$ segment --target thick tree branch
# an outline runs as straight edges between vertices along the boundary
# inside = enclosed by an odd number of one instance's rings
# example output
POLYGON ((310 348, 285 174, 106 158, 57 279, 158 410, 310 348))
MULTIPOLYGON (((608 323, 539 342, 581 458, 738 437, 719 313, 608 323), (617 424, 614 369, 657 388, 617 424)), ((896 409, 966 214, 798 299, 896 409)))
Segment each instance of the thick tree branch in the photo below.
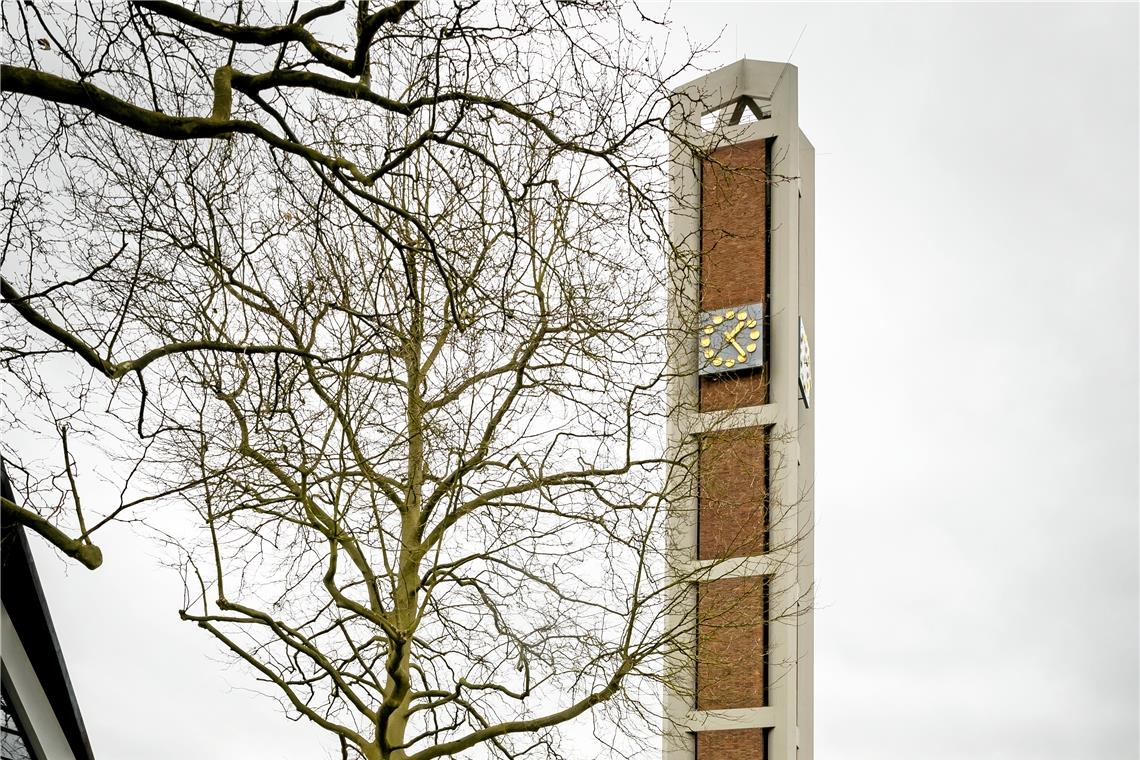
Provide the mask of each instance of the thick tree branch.
POLYGON ((72 538, 37 513, 20 506, 5 498, 1 498, 4 518, 22 525, 40 535, 66 555, 76 560, 89 569, 97 569, 102 563, 102 553, 99 547, 88 541, 72 538))
MULTIPOLYGON (((0 91, 26 95, 50 102, 76 106, 136 131, 164 139, 176 141, 227 137, 231 133, 248 134, 261 140, 273 147, 310 160, 330 170, 348 171, 357 181, 368 183, 367 179, 353 163, 343 159, 329 156, 311 147, 282 138, 261 125, 251 121, 193 117, 172 116, 135 105, 119 98, 87 82, 78 82, 34 69, 3 64, 0 68, 0 91)), ((216 98, 215 109, 219 106, 216 98)))
POLYGON ((332 53, 317 41, 315 37, 305 28, 306 24, 322 16, 337 13, 345 8, 345 0, 317 8, 305 14, 292 24, 261 27, 226 23, 197 13, 181 5, 161 0, 146 0, 135 5, 203 32, 238 43, 271 46, 286 43, 299 43, 321 64, 345 74, 352 74, 352 61, 332 53))

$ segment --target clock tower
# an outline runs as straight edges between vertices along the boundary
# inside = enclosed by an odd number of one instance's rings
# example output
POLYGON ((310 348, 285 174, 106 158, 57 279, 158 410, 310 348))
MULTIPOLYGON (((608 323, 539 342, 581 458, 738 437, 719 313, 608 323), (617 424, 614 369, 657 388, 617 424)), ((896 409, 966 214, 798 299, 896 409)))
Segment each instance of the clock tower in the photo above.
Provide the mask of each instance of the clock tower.
POLYGON ((813 545, 814 407, 811 348, 814 331, 814 150, 798 127, 796 67, 745 59, 676 89, 673 100, 670 323, 672 332, 669 443, 679 463, 669 534, 671 565, 683 597, 670 622, 689 632, 669 670, 665 698, 664 760, 810 760, 813 756, 813 545))

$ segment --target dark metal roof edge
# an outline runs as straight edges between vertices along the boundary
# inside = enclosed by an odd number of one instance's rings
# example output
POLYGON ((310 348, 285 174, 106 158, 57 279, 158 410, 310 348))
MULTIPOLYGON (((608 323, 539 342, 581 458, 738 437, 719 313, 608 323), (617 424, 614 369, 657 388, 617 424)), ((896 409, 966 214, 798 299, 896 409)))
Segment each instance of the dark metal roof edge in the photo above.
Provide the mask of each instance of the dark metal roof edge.
MULTIPOLYGON (((44 690, 76 760, 95 760, 77 701, 26 535, 22 526, 5 520, 0 530, 2 544, 3 581, 0 585, 0 594, 25 651, 44 690)), ((15 500, 4 462, 0 459, 0 494, 14 504, 15 500)))

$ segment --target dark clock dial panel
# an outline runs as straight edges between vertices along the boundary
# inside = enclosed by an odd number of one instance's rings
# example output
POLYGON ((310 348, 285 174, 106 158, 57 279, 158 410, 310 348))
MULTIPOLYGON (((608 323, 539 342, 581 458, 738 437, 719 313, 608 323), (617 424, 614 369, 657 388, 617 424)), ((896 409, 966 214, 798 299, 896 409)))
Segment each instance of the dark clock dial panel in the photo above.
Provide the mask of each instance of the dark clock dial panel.
POLYGON ((763 365, 763 304, 755 303, 701 312, 697 338, 699 375, 705 375, 756 368, 763 365))

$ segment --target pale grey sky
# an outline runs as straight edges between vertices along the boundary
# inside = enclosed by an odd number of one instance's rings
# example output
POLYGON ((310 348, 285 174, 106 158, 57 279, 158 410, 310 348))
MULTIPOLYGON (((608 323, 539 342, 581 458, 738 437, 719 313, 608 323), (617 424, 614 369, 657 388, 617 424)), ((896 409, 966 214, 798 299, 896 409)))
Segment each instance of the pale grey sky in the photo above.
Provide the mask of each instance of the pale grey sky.
MULTIPOLYGON (((799 66, 801 125, 818 151, 816 383, 817 415, 817 756, 844 760, 1134 758, 1138 751, 1138 393, 1138 5, 821 5, 699 2, 674 4, 675 29, 704 39, 724 29, 716 65, 751 56, 799 66)), ((95 751, 103 758, 307 758, 324 756, 321 733, 283 720, 272 701, 248 694, 249 675, 221 665, 211 640, 177 619, 179 583, 125 527, 102 537, 107 564, 96 573, 70 568, 44 550, 36 554, 95 751)))

